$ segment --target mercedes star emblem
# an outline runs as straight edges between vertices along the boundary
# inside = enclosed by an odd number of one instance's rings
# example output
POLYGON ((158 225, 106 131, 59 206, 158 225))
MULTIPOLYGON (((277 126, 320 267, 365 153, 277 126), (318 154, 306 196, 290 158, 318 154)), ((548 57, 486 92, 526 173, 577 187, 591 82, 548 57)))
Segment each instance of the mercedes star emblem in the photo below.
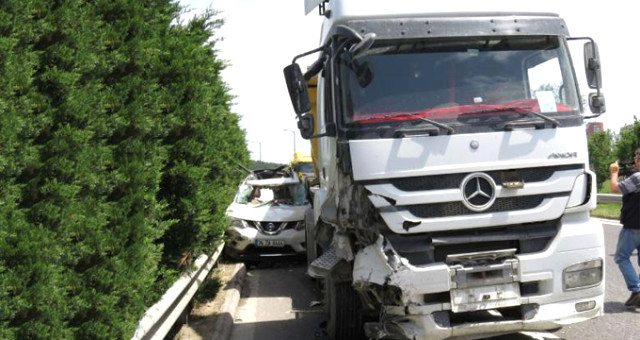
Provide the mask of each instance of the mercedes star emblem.
POLYGON ((484 173, 472 173, 464 178, 461 185, 461 190, 464 206, 475 212, 479 212, 484 211, 491 207, 496 198, 496 185, 493 179, 488 175, 484 173))

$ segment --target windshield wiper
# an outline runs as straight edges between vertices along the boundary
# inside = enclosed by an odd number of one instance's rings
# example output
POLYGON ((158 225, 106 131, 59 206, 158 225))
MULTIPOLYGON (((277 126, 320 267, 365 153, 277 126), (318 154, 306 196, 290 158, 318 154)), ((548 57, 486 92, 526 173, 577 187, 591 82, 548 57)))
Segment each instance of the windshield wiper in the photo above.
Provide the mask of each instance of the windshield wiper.
POLYGON ((553 128, 557 128, 556 127, 561 125, 558 120, 555 119, 547 116, 541 113, 531 110, 523 109, 525 110, 519 109, 521 110, 516 111, 520 113, 531 114, 540 118, 541 118, 546 121, 551 123, 553 128))
POLYGON ((455 133, 455 130, 447 125, 422 117, 415 117, 421 120, 431 124, 440 128, 446 130, 448 135, 455 133))
MULTIPOLYGON (((464 112, 461 116, 470 114, 487 113, 496 112, 511 111, 522 114, 529 114, 541 118, 545 121, 551 123, 552 127, 555 128, 561 125, 559 121, 553 118, 547 116, 543 114, 532 110, 526 107, 514 106, 508 106, 504 107, 500 107, 464 112)), ((512 130, 514 126, 519 125, 531 125, 531 122, 520 122, 516 121, 505 124, 505 129, 512 130)), ((539 125, 535 125, 537 129, 539 125)), ((544 128, 544 124, 543 126, 540 128, 544 128)))
MULTIPOLYGON (((417 112, 415 113, 409 113, 405 114, 391 115, 392 114, 382 116, 379 118, 385 118, 408 117, 414 117, 430 124, 439 128, 447 131, 447 135, 455 134, 455 130, 451 127, 445 124, 429 119, 422 117, 417 116, 424 113, 422 112, 417 112)), ((402 129, 397 129, 398 132, 402 131, 402 129)))

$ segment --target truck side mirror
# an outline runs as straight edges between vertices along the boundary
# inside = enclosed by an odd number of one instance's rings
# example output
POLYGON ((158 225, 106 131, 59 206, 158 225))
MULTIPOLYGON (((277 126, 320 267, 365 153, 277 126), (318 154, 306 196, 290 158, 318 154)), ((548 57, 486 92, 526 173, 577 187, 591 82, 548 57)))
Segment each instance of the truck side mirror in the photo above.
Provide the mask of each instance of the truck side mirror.
POLYGON ((314 119, 312 115, 308 113, 304 113, 299 116, 297 125, 299 129, 300 133, 303 138, 309 140, 307 139, 313 138, 312 137, 314 133, 314 119))
POLYGON ((602 87, 601 65, 598 51, 597 46, 594 42, 590 41, 584 44, 584 49, 585 67, 587 78, 588 85, 592 89, 597 89, 602 87))
POLYGON ((302 114, 311 110, 310 100, 309 99, 306 82, 298 64, 292 63, 284 68, 284 75, 289 93, 295 113, 299 116, 302 114))
POLYGON ((589 105, 592 112, 600 115, 606 111, 605 99, 600 90, 602 86, 601 64, 597 44, 591 40, 584 44, 584 60, 588 86, 592 89, 596 89, 598 92, 589 94, 589 105))
POLYGON ((606 107, 604 95, 601 93, 590 93, 588 99, 589 97, 589 105, 592 112, 597 114, 601 114, 606 112, 606 107))

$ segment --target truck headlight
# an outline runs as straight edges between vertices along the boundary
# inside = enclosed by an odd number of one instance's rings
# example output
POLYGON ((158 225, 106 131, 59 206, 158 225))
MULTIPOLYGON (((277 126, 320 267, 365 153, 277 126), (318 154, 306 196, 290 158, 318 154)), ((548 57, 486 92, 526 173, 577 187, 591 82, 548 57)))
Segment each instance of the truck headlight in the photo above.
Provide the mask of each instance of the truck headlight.
POLYGON ((572 190, 567 204, 567 208, 579 206, 585 203, 585 199, 590 188, 588 184, 590 183, 588 182, 587 175, 583 174, 576 178, 573 189, 572 190))
POLYGON ((597 259, 584 262, 565 268, 563 272, 563 291, 592 287, 600 284, 603 278, 603 259, 597 259))

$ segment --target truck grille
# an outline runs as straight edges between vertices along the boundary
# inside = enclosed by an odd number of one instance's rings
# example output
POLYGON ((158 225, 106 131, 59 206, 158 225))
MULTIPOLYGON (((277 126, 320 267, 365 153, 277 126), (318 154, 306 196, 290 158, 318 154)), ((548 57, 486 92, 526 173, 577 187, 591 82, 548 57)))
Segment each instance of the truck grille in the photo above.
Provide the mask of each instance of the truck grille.
MULTIPOLYGON (((458 188, 463 180, 470 173, 460 173, 456 174, 445 174, 433 176, 412 177, 391 179, 389 182, 395 187, 400 190, 410 192, 416 191, 435 190, 458 188)), ((583 169, 585 165, 579 164, 554 166, 516 169, 518 177, 526 183, 542 182, 550 178, 555 172, 568 170, 583 169)), ((506 170, 486 171, 485 173, 492 177, 496 183, 502 183, 502 175, 506 170)))
MULTIPOLYGON (((578 182, 579 177, 585 174, 584 164, 565 165, 497 170, 452 173, 406 178, 393 178, 359 183, 369 191, 369 198, 388 228, 396 233, 409 233, 414 234, 430 231, 467 229, 468 228, 488 228, 504 225, 554 220, 561 216, 576 185, 585 185, 584 190, 590 188, 590 178, 578 182)), ((582 202, 587 202, 589 197, 585 197, 582 202)))
POLYGON ((564 196, 568 196, 569 192, 556 193, 541 195, 522 196, 512 197, 498 198, 491 208, 481 212, 475 212, 467 208, 460 202, 451 202, 428 204, 424 204, 407 206, 407 210, 415 216, 422 218, 432 218, 465 215, 496 212, 505 212, 510 211, 532 209, 537 207, 547 198, 559 197, 564 196))
POLYGON ((435 262, 444 262, 448 255, 482 251, 489 251, 512 248, 516 248, 516 254, 522 254, 539 252, 545 249, 558 232, 559 220, 510 225, 500 227, 450 231, 444 231, 406 235, 391 233, 384 234, 399 255, 405 258, 413 265, 423 265, 435 262))

